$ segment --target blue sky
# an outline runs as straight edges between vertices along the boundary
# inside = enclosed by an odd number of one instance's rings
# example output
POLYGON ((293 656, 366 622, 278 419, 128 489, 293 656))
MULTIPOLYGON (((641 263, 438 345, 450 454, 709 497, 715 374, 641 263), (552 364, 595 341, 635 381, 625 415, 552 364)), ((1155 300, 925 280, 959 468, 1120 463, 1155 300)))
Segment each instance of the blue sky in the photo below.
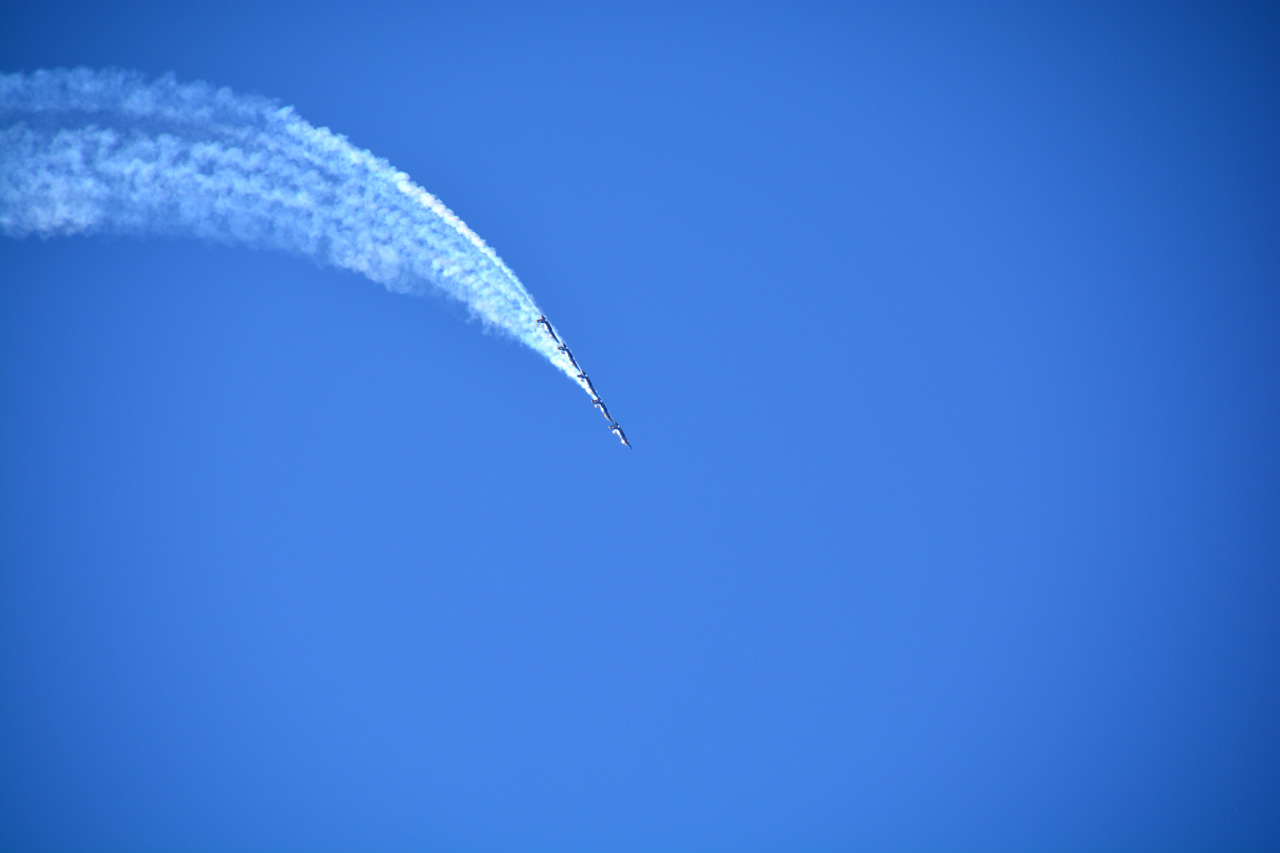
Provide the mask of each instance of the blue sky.
POLYGON ((0 240, 0 847, 15 850, 1265 850, 1280 844, 1280 528, 1277 524, 1280 312, 1280 17, 1267 5, 727 4, 98 4, 5 2, 0 70, 112 65, 274 96, 409 173, 496 247, 559 327, 636 446, 622 450, 581 391, 529 351, 488 333, 443 299, 399 297, 357 277, 284 255, 170 239, 0 240))

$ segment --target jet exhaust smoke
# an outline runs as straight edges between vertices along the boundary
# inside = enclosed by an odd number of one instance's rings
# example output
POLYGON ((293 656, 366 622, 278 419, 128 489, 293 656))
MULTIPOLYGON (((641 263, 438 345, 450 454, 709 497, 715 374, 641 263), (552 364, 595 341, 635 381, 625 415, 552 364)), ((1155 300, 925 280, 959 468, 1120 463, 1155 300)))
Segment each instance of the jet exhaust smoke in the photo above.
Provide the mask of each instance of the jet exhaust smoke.
POLYGON ((546 334, 551 329, 528 291, 492 249, 442 203, 388 163, 324 128, 313 127, 287 107, 266 98, 241 95, 200 82, 178 83, 171 74, 151 81, 134 71, 77 69, 0 75, 0 232, 15 237, 100 233, 188 235, 221 242, 285 250, 361 274, 397 293, 423 293, 434 287, 465 304, 474 316, 539 352, 598 401, 590 382, 569 354, 546 334))

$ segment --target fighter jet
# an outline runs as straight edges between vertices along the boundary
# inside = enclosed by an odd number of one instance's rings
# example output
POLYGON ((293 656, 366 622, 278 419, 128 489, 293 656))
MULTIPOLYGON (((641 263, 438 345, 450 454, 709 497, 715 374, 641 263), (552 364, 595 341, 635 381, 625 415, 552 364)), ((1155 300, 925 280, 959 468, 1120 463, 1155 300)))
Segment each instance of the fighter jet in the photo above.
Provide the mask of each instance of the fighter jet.
POLYGON ((580 371, 576 378, 586 386, 586 388, 594 400, 599 400, 599 395, 595 390, 589 378, 585 373, 580 371))
POLYGON ((545 329, 553 341, 557 344, 562 344, 554 332, 549 321, 543 315, 538 319, 537 323, 545 327, 545 329))
POLYGON ((614 433, 627 448, 631 449, 630 443, 627 439, 621 427, 616 422, 610 427, 610 431, 614 433))
POLYGON ((582 370, 577 363, 573 355, 567 346, 561 344, 557 349, 564 354, 572 366, 580 371, 582 370))
POLYGON ((593 399, 593 406, 600 410, 603 415, 611 425, 616 423, 608 411, 607 408, 603 402, 598 396, 593 399))

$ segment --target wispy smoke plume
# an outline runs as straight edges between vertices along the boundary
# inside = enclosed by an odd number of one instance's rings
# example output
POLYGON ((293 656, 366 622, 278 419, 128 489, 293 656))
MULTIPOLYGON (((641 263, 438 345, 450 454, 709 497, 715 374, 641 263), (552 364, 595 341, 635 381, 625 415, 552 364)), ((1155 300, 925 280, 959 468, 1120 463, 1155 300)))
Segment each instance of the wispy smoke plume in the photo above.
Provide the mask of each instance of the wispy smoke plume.
POLYGON ((476 234, 435 198, 387 163, 326 129, 313 127, 284 105, 200 83, 177 83, 170 75, 153 81, 128 71, 76 69, 0 75, 0 232, 13 236, 95 233, 175 234, 291 251, 361 274, 399 293, 419 293, 435 287, 466 304, 475 315, 539 352, 572 377, 578 373, 537 324, 541 311, 515 275, 476 234))

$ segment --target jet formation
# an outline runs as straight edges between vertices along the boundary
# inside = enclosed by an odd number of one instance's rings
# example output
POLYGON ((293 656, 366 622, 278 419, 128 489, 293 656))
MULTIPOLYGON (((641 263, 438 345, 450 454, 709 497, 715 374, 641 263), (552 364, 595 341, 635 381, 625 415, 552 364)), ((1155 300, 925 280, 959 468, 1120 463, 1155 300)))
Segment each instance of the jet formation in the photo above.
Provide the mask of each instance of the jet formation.
POLYGON ((577 363, 569 348, 557 337, 550 323, 545 316, 540 316, 537 323, 543 327, 559 351, 564 354, 573 368, 577 371, 576 378, 592 397, 592 403, 602 414, 608 422, 610 431, 617 437, 624 446, 631 449, 631 445, 622 429, 613 418, 583 369, 577 363))

